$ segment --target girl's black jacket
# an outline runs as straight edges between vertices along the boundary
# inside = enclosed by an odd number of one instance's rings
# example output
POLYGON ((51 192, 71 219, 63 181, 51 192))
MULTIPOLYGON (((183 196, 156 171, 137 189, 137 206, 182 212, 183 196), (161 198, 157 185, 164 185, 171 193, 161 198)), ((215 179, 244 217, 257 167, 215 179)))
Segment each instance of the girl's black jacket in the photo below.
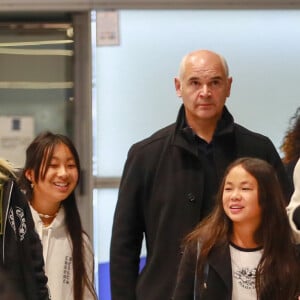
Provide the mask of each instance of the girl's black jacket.
MULTIPOLYGON (((41 243, 37 233, 35 232, 34 225, 29 206, 24 194, 20 190, 14 180, 10 179, 1 183, 0 188, 0 252, 1 257, 0 270, 4 272, 9 286, 13 285, 16 293, 21 295, 21 299, 32 300, 44 300, 49 298, 47 283, 47 278, 44 272, 44 263, 41 243)), ((20 299, 17 297, 12 299, 20 299)))

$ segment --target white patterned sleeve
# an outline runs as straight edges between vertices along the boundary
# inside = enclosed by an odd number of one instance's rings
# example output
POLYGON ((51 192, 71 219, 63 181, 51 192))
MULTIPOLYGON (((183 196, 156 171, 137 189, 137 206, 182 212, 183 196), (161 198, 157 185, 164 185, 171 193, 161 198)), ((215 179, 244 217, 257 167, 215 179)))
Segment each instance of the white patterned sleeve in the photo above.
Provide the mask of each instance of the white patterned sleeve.
POLYGON ((289 204, 287 207, 287 212, 289 219, 290 224, 293 231, 294 236, 297 243, 300 243, 300 229, 298 229, 293 219, 294 213, 296 209, 300 206, 300 159, 299 159, 294 169, 293 175, 294 189, 294 193, 293 193, 289 204))

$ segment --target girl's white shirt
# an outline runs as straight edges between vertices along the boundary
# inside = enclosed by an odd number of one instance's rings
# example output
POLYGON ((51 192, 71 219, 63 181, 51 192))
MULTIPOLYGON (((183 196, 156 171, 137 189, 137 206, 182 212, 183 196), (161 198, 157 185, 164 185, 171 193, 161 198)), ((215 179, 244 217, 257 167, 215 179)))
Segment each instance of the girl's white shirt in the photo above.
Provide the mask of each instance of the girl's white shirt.
POLYGON ((259 262, 262 256, 262 250, 253 250, 239 249, 231 245, 230 246, 230 251, 232 270, 232 296, 231 300, 241 300, 239 299, 248 300, 257 300, 257 292, 255 286, 256 274, 256 270, 259 262))
POLYGON ((299 159, 294 169, 293 176, 294 188, 294 192, 292 196, 289 204, 287 207, 287 212, 289 219, 290 224, 296 241, 298 244, 300 241, 300 230, 298 230, 293 220, 293 215, 295 210, 300 204, 300 159, 299 159))
MULTIPOLYGON (((73 276, 72 253, 72 244, 65 223, 65 212, 63 207, 61 207, 57 215, 53 221, 49 226, 44 226, 44 225, 37 211, 30 205, 30 207, 35 224, 36 230, 41 240, 43 248, 43 255, 45 263, 45 272, 48 278, 48 285, 50 292, 51 300, 60 300, 64 299, 69 300, 74 300, 73 289, 73 276)), ((94 258, 91 243, 87 236, 83 233, 85 262, 87 273, 91 282, 93 282, 94 274, 94 258)), ((95 298, 91 294, 87 288, 85 290, 83 299, 88 300, 94 300, 95 298)))

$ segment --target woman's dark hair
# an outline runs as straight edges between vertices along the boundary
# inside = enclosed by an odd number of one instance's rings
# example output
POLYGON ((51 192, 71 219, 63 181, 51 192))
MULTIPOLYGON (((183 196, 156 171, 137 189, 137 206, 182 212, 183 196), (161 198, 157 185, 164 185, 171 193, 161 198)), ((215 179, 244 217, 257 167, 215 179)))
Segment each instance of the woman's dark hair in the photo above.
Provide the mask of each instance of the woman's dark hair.
POLYGON ((186 238, 184 243, 194 245, 197 241, 201 241, 201 249, 198 264, 199 275, 200 281, 202 278, 204 263, 212 248, 221 246, 222 247, 228 245, 232 234, 232 222, 227 216, 224 211, 222 197, 226 178, 231 169, 237 166, 241 166, 256 179, 258 186, 258 190, 259 204, 261 208, 261 223, 254 235, 256 242, 263 247, 263 253, 257 268, 256 277, 256 286, 258 299, 263 300, 276 299, 274 300, 290 299, 294 299, 300 287, 300 274, 299 257, 294 246, 292 233, 285 208, 284 197, 274 168, 268 162, 255 158, 244 157, 236 160, 226 169, 223 179, 216 197, 216 204, 211 214, 200 223, 186 238))
POLYGON ((281 144, 280 148, 284 154, 283 161, 286 164, 296 161, 297 161, 300 156, 300 107, 298 107, 294 115, 290 118, 289 122, 289 126, 287 130, 283 139, 282 146, 281 144))
MULTIPOLYGON (((71 140, 65 136, 47 131, 39 134, 28 147, 26 151, 26 157, 25 166, 21 174, 19 181, 20 186, 24 191, 29 202, 32 198, 32 193, 31 182, 26 178, 25 174, 28 169, 33 170, 36 182, 44 180, 54 153, 54 149, 56 145, 63 144, 67 146, 73 155, 78 172, 78 180, 79 182, 80 170, 80 163, 79 156, 75 147, 71 140)), ((75 191, 71 191, 73 192, 61 203, 64 208, 66 224, 72 243, 73 265, 73 276, 74 280, 73 284, 74 296, 74 300, 83 300, 84 294, 84 286, 87 286, 91 293, 96 297, 93 284, 89 279, 87 275, 87 271, 85 267, 84 258, 84 243, 83 234, 87 234, 83 230, 79 213, 76 202, 75 191)))

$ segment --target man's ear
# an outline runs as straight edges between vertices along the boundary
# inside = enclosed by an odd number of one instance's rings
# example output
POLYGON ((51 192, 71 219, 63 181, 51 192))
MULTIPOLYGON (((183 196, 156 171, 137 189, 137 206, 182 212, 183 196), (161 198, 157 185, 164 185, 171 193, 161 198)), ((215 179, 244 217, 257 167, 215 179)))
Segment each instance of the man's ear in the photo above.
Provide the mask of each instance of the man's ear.
POLYGON ((179 78, 177 76, 174 80, 176 92, 177 96, 179 97, 183 96, 181 94, 181 82, 179 78))
POLYGON ((227 79, 228 81, 227 96, 228 98, 230 96, 231 90, 232 81, 233 81, 232 77, 230 77, 227 79))

